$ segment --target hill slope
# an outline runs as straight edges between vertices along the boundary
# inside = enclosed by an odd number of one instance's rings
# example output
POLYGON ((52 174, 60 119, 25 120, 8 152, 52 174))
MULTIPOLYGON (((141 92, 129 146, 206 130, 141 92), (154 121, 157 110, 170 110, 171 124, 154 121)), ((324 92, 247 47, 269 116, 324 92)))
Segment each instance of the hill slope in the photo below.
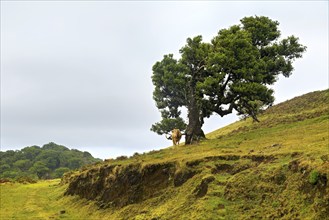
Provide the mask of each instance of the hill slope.
POLYGON ((280 104, 269 109, 260 116, 261 123, 253 123, 250 119, 239 121, 207 135, 208 139, 196 145, 172 147, 162 150, 134 156, 128 159, 107 161, 63 176, 61 189, 66 188, 65 194, 70 196, 60 197, 72 211, 78 209, 81 215, 86 218, 105 219, 259 219, 263 218, 272 219, 325 219, 329 214, 329 191, 328 187, 329 167, 329 151, 328 146, 329 132, 329 90, 304 95, 280 104))

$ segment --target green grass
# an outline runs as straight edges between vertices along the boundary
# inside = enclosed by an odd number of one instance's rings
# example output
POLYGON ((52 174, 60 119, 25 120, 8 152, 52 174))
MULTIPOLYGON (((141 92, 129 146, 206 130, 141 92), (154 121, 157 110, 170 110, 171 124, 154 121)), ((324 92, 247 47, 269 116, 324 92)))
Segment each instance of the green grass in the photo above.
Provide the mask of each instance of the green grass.
POLYGON ((63 196, 66 185, 60 185, 60 179, 42 181, 32 184, 8 183, 0 184, 0 190, 1 194, 0 206, 1 210, 0 215, 0 220, 15 219, 19 220, 52 219, 82 220, 99 219, 113 219, 109 217, 109 212, 103 210, 99 210, 99 207, 92 201, 88 201, 84 199, 81 199, 77 196, 63 196), (65 211, 65 213, 61 213, 61 211, 65 211))
POLYGON ((272 107, 259 116, 261 123, 253 123, 251 119, 237 121, 230 125, 207 134, 207 139, 197 144, 186 146, 182 145, 169 147, 165 149, 142 154, 123 160, 113 160, 84 168, 71 174, 71 179, 81 175, 85 177, 92 176, 95 183, 100 180, 98 171, 107 166, 121 165, 115 168, 116 172, 123 172, 124 167, 138 165, 141 173, 151 165, 169 163, 174 163, 176 167, 176 172, 196 171, 196 174, 181 185, 176 187, 172 184, 161 190, 153 197, 123 207, 99 208, 96 201, 83 199, 78 196, 62 196, 68 185, 58 185, 58 180, 27 185, 19 184, 1 184, 1 219, 159 219, 292 219, 325 219, 329 214, 329 189, 328 185, 329 171, 329 90, 304 95, 272 107), (211 179, 207 185, 206 193, 199 197, 197 196, 206 179, 211 179), (65 214, 59 214, 61 210, 66 210, 65 214))
POLYGON ((57 180, 42 181, 32 184, 7 183, 1 185, 1 210, 0 219, 79 219, 83 216, 77 210, 67 205, 70 204, 70 199, 63 197, 64 186, 59 186, 60 179, 55 179, 57 180), (61 214, 61 213, 59 213, 65 209, 65 213, 61 214))
MULTIPOLYGON (((46 181, 40 182, 33 184, 20 184, 8 183, 0 185, 1 193, 1 219, 22 219, 26 218, 31 219, 45 219, 60 212, 61 208, 55 205, 56 200, 58 197, 58 192, 59 188, 57 186, 60 180, 55 180, 51 181, 46 181)), ((64 190, 62 188, 60 191, 64 190)))

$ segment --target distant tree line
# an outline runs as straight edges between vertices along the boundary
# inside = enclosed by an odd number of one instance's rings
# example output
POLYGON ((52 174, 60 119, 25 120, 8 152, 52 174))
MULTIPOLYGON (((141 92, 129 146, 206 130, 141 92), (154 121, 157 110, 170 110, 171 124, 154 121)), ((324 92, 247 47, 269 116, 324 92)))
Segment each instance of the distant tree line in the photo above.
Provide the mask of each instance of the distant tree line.
POLYGON ((26 177, 34 179, 45 179, 60 178, 64 173, 81 167, 85 165, 101 161, 101 159, 96 159, 88 152, 84 152, 74 149, 71 150, 64 146, 56 144, 52 142, 39 147, 40 146, 34 146, 26 147, 20 150, 16 150, 0 151, 0 178, 18 179, 19 178, 26 177))

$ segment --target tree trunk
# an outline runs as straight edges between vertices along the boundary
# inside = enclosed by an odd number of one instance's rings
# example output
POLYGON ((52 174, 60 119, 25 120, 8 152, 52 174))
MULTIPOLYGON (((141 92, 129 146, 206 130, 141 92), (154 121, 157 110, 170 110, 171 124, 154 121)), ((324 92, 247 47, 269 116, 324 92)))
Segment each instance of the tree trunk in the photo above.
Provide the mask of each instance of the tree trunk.
POLYGON ((189 122, 186 129, 185 136, 185 143, 186 145, 191 144, 200 140, 201 139, 205 138, 205 135, 202 129, 201 128, 203 124, 200 120, 200 111, 198 107, 194 96, 192 97, 191 97, 189 106, 188 107, 188 118, 189 122))

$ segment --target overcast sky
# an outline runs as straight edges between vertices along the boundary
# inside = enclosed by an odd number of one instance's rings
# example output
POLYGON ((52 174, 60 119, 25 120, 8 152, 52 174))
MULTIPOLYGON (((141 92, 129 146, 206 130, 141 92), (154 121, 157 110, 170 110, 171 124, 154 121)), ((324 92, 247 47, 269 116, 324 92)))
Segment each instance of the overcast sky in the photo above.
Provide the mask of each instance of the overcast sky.
MULTIPOLYGON (((179 59, 179 49, 184 46, 187 38, 202 34, 204 41, 209 42, 219 30, 239 23, 240 19, 246 16, 267 16, 280 22, 279 28, 283 37, 294 35, 300 38, 300 42, 308 47, 302 59, 297 60, 294 64, 295 70, 290 78, 282 78, 274 85, 276 103, 313 91, 328 89, 328 1, 226 1, 195 1, 171 2, 151 1, 59 1, 2 1, 1 0, 1 151, 35 145, 41 146, 49 142, 54 142, 68 147, 90 152, 96 157, 107 158, 164 148, 172 144, 169 140, 150 131, 151 124, 160 121, 160 115, 152 98, 153 86, 151 81, 152 67, 155 62, 161 60, 164 54, 173 53, 179 59)), ((212 116, 204 125, 205 132, 209 132, 238 119, 234 114, 223 118, 212 116)))

